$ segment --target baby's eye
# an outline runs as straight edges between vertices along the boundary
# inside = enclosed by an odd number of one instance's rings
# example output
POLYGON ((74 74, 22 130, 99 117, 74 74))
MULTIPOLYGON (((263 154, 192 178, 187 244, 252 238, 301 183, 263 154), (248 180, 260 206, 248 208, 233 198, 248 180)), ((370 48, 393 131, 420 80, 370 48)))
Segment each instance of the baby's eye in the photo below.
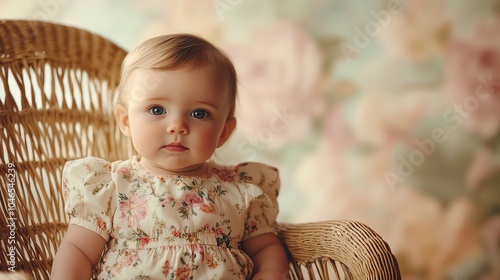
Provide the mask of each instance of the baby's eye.
POLYGON ((160 106, 154 106, 149 109, 149 112, 154 115, 162 115, 166 113, 164 108, 160 106))
POLYGON ((195 118, 198 119, 205 119, 209 117, 210 115, 210 113, 208 111, 199 109, 198 110, 194 110, 190 115, 195 118))

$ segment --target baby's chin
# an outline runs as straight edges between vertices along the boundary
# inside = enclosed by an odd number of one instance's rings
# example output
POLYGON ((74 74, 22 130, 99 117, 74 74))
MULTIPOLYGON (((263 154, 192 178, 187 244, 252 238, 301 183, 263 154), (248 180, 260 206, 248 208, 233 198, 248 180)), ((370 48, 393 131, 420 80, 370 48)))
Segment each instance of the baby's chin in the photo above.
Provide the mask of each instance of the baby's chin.
POLYGON ((208 164, 206 161, 204 162, 191 165, 174 165, 170 164, 168 165, 164 164, 160 164, 148 161, 147 159, 142 158, 139 163, 143 169, 151 173, 161 175, 165 175, 172 176, 170 175, 183 176, 198 176, 206 174, 208 171, 208 164))

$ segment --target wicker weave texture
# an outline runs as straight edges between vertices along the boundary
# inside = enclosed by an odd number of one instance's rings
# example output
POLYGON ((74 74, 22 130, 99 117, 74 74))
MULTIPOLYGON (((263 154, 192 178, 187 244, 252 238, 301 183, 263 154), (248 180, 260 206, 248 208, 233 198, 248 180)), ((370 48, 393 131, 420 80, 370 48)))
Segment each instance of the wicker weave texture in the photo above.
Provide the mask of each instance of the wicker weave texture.
POLYGON ((24 21, 0 21, 0 159, 1 205, 0 228, 5 229, 8 223, 15 222, 0 240, 1 248, 0 266, 6 271, 11 265, 5 256, 11 252, 10 245, 15 247, 15 269, 29 272, 36 279, 47 279, 55 251, 67 227, 67 217, 64 212, 61 185, 62 169, 66 161, 92 154, 113 160, 128 154, 130 148, 125 141, 121 141, 121 136, 111 116, 113 88, 117 85, 121 64, 126 52, 106 39, 79 29, 44 22, 24 21), (8 200, 10 194, 14 200, 8 200), (11 233, 13 238, 7 238, 11 233))
POLYGON ((296 276, 293 274, 302 274, 304 267, 310 277, 314 279, 313 275, 317 275, 322 279, 377 279, 384 280, 401 278, 397 261, 386 242, 374 231, 363 223, 344 220, 335 220, 322 222, 299 224, 280 224, 279 229, 279 235, 289 252, 292 267, 291 273, 294 279, 302 279, 301 275, 296 276))
MULTIPOLYGON (((16 270, 26 271, 35 279, 48 279, 53 257, 67 227, 67 217, 64 211, 64 197, 61 186, 62 169, 66 161, 91 155, 104 158, 112 161, 129 157, 134 152, 131 143, 122 136, 112 116, 114 93, 113 89, 118 83, 121 64, 127 52, 105 38, 77 28, 46 22, 15 20, 0 21, 0 185, 0 226, 2 232, 0 243, 0 270, 7 270, 10 266, 8 254, 10 246, 14 246, 16 270), (15 220, 15 229, 4 231, 13 216, 15 220), (15 240, 13 245, 9 244, 9 237, 13 233, 15 240), (12 192, 14 196, 12 201, 8 199, 12 192)), ((326 221, 328 222, 279 226, 279 236, 289 252, 290 260, 290 276, 295 279, 400 279, 398 265, 386 242, 366 225, 352 221, 326 221)))

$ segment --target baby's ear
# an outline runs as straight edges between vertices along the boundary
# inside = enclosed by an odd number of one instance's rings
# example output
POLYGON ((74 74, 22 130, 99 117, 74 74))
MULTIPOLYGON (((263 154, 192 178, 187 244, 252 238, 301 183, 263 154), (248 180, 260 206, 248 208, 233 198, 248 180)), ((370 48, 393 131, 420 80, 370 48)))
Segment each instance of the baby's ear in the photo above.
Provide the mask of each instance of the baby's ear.
POLYGON ((225 144, 234 131, 236 127, 236 120, 235 118, 231 118, 227 120, 225 124, 217 145, 217 148, 223 146, 221 145, 225 144))
POLYGON ((117 104, 114 109, 114 114, 117 122, 121 131, 125 136, 130 137, 131 137, 130 129, 129 124, 128 111, 126 107, 122 104, 117 104))

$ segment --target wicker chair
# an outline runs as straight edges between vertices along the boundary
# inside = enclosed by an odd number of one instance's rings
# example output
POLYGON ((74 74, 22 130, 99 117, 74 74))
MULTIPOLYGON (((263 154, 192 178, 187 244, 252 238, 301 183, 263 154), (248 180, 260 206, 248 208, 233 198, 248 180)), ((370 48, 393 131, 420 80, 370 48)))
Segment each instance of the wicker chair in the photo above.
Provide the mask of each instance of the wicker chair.
MULTIPOLYGON (((0 219, 1 237, 0 278, 10 269, 24 272, 34 279, 48 279, 55 252, 67 228, 68 219, 64 211, 60 178, 65 161, 90 155, 105 158, 111 161, 128 157, 133 151, 129 142, 123 139, 112 117, 113 89, 118 83, 121 63, 126 54, 124 50, 102 37, 80 29, 47 22, 16 20, 0 20, 0 141, 0 152, 1 212, 0 219)), ((279 224, 279 235, 289 254, 290 264, 290 278, 295 279, 401 279, 397 262, 386 242, 375 232, 365 225, 354 221, 326 221, 299 225, 279 224)))

